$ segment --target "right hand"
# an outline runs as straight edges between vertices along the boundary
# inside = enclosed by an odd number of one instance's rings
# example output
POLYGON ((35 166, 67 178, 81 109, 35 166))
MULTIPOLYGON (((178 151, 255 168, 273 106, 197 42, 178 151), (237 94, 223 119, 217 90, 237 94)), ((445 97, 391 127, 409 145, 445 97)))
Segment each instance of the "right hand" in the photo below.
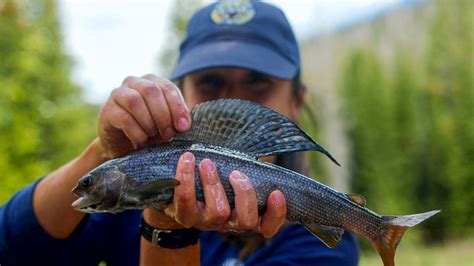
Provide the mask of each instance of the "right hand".
POLYGON ((174 136, 177 132, 185 132, 190 128, 191 122, 190 114, 180 90, 170 81, 152 74, 150 74, 140 77, 136 77, 130 76, 125 79, 120 87, 112 91, 111 95, 100 111, 98 132, 100 140, 107 154, 111 159, 128 153, 140 147, 150 144, 160 143, 168 140, 174 136))
POLYGON ((164 208, 164 213, 151 209, 144 209, 144 215, 145 221, 160 229, 197 228, 204 231, 215 230, 223 232, 243 232, 249 230, 253 230, 260 233, 267 238, 274 236, 285 222, 287 209, 285 197, 281 191, 275 190, 268 195, 265 213, 258 215, 257 195, 250 180, 245 174, 238 171, 233 171, 228 178, 234 192, 234 208, 230 209, 230 204, 218 173, 217 166, 209 159, 204 159, 200 162, 196 162, 196 159, 192 153, 186 152, 179 159, 177 166, 175 178, 180 181, 180 185, 175 188, 173 202, 164 208), (203 190, 204 202, 198 201, 196 197, 195 182, 195 169, 197 165, 203 190))
POLYGON ((184 227, 194 227, 205 231, 212 230, 242 232, 249 230, 253 230, 260 233, 265 237, 269 238, 276 234, 285 221, 287 210, 285 197, 281 191, 277 190, 272 191, 267 198, 266 211, 262 214, 258 214, 257 194, 249 178, 242 172, 235 170, 231 172, 228 178, 234 193, 234 209, 230 208, 229 201, 216 165, 209 159, 204 159, 198 163, 192 153, 186 152, 180 158, 177 165, 176 178, 181 184, 175 188, 173 202, 165 210, 166 214, 184 227), (204 202, 198 201, 196 197, 195 182, 195 168, 197 164, 203 190, 204 202))

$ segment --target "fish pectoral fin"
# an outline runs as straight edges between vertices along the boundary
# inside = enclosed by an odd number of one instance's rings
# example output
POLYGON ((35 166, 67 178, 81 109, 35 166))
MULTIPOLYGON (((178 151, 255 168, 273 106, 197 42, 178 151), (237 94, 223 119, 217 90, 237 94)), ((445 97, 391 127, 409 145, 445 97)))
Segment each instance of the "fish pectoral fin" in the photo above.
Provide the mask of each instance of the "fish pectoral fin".
POLYGON ((342 228, 326 226, 317 224, 303 224, 304 227, 315 236, 319 238, 324 244, 331 248, 333 248, 337 247, 342 238, 343 233, 344 235, 344 231, 342 228))
POLYGON ((366 199, 361 195, 353 193, 349 193, 345 194, 347 198, 348 198, 359 205, 365 207, 366 205, 366 199))
POLYGON ((142 186, 141 186, 130 193, 137 195, 143 195, 154 194, 159 193, 159 191, 170 188, 173 188, 179 185, 180 183, 179 181, 173 178, 169 178, 165 179, 161 179, 155 182, 142 186))

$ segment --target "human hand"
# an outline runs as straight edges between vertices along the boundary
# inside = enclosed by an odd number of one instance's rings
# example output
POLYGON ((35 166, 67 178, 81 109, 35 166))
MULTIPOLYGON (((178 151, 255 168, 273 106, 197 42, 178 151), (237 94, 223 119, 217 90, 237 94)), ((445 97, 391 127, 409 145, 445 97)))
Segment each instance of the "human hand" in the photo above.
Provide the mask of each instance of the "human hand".
MULTIPOLYGON (((146 220, 158 227, 166 228, 195 227, 204 230, 236 231, 255 230, 267 237, 273 236, 285 221, 286 211, 286 202, 283 195, 280 191, 275 191, 270 194, 267 200, 267 211, 263 216, 259 216, 255 192, 250 182, 246 176, 236 171, 231 174, 230 181, 235 193, 235 210, 230 210, 229 203, 214 165, 210 160, 203 160, 199 166, 200 175, 204 190, 205 203, 196 201, 194 174, 195 158, 191 153, 185 153, 192 159, 181 157, 179 162, 176 177, 181 183, 175 190, 174 201, 164 210, 171 219, 154 210, 146 209, 144 213, 146 220), (207 171, 209 165, 213 170, 207 171)), ((150 74, 142 77, 127 77, 120 87, 114 90, 101 110, 99 118, 99 134, 100 140, 110 158, 122 155, 144 145, 166 141, 173 137, 177 131, 184 132, 190 128, 191 121, 189 111, 185 104, 182 94, 176 86, 168 80, 150 74)))
POLYGON ((125 154, 146 144, 159 143, 168 140, 174 136, 177 131, 184 132, 190 128, 191 120, 189 111, 185 104, 184 99, 179 89, 169 80, 149 74, 141 77, 127 77, 123 82, 121 86, 113 91, 105 104, 100 111, 98 133, 102 144, 107 154, 112 158, 125 154))
MULTIPOLYGON (((285 221, 286 215, 286 201, 281 191, 275 190, 268 196, 266 212, 259 217, 256 194, 248 177, 238 171, 233 171, 230 175, 229 180, 234 191, 235 195, 235 208, 231 211, 229 202, 217 171, 216 167, 212 161, 208 159, 202 160, 199 165, 199 171, 204 193, 204 202, 197 201, 196 197, 195 182, 195 158, 192 153, 187 152, 180 157, 178 162, 176 174, 176 179, 180 181, 180 185, 175 188, 174 197, 173 201, 164 211, 169 218, 184 227, 194 227, 203 230, 238 231, 254 230, 260 233, 265 237, 269 238, 276 234, 285 221)), ((163 222, 164 218, 159 221, 163 222)))

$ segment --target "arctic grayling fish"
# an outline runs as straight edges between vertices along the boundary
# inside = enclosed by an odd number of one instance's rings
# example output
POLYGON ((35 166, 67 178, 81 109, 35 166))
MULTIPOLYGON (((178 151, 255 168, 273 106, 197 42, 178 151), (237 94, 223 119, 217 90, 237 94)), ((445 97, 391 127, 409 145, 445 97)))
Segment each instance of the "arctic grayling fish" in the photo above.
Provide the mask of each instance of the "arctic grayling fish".
MULTIPOLYGON (((336 163, 338 162, 323 148, 286 117, 272 110, 251 102, 240 100, 217 100, 198 105, 191 111, 192 127, 188 132, 177 135, 172 142, 153 146, 134 152, 126 156, 109 161, 98 167, 80 179, 72 192, 81 197, 73 203, 73 207, 84 212, 110 212, 115 213, 130 209, 140 209, 150 207, 160 207, 172 201, 174 188, 180 183, 174 178, 178 159, 185 151, 194 153, 197 162, 209 158, 215 162, 231 206, 234 202, 234 194, 228 179, 231 171, 238 170, 247 175, 256 191, 259 210, 264 211, 267 197, 271 192, 277 189, 283 192, 287 201, 287 219, 304 226, 328 246, 333 248, 337 246, 345 230, 353 232, 367 239, 379 253, 385 265, 394 265, 395 250, 405 230, 429 218, 440 211, 435 211, 399 217, 378 215, 365 207, 365 198, 356 194, 344 194, 300 174, 279 166, 257 160, 261 157, 304 150, 316 150, 323 153, 336 163)), ((204 201, 203 191, 196 165, 196 191, 198 200, 204 201)))

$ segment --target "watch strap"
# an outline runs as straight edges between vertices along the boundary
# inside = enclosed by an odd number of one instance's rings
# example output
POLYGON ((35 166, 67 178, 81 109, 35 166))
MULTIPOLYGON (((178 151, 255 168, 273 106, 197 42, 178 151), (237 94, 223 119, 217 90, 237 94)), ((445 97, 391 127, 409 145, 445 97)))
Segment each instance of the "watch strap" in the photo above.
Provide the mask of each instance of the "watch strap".
POLYGON ((149 241, 154 245, 170 249, 176 249, 183 248, 188 246, 197 244, 201 231, 197 229, 193 228, 189 228, 168 230, 164 230, 155 228, 147 223, 145 221, 142 214, 140 226, 141 233, 144 238, 149 241))

